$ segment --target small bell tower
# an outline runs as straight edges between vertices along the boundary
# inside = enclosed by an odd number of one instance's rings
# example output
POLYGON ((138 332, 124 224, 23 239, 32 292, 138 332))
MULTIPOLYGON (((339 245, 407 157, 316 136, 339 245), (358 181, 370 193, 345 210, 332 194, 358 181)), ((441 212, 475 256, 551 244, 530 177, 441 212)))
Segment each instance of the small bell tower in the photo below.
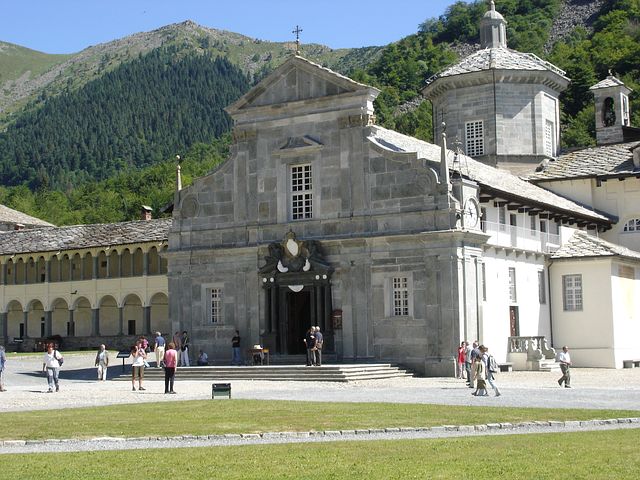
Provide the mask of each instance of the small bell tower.
POLYGON ((594 95, 595 105, 595 116, 596 136, 597 144, 601 145, 624 142, 624 134, 623 127, 630 127, 630 118, 629 95, 632 90, 625 86, 623 82, 611 74, 607 76, 608 77, 590 88, 594 95))
POLYGON ((482 49, 491 48, 507 48, 506 27, 507 23, 503 16, 498 12, 496 10, 494 0, 490 1, 490 8, 483 17, 480 23, 480 41, 482 49))

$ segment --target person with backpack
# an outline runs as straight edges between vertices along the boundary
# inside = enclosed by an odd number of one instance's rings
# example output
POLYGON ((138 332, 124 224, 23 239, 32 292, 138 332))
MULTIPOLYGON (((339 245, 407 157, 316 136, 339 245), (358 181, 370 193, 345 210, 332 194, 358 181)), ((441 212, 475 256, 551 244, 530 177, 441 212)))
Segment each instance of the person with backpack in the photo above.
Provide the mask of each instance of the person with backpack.
POLYGON ((499 367, 495 359, 492 355, 488 353, 488 347, 482 345, 481 349, 482 355, 482 360, 485 366, 486 370, 486 379, 490 385, 493 389, 496 397, 501 396, 501 394, 498 388, 495 383, 495 374, 499 372, 499 367))
POLYGON ((59 392, 59 371, 63 361, 63 357, 55 348, 53 343, 47 343, 47 350, 44 354, 43 361, 43 373, 46 372, 48 385, 48 393, 52 393, 55 385, 55 391, 59 392))

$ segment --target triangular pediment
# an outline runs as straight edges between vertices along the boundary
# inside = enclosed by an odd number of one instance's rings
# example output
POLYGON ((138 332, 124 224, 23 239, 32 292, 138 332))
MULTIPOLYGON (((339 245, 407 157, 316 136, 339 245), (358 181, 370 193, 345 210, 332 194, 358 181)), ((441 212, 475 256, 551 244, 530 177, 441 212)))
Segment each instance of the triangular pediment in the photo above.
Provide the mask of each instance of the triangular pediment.
POLYGON ((377 95, 377 89, 354 81, 329 69, 316 64, 298 56, 292 56, 236 102, 225 109, 231 115, 256 107, 262 107, 323 98, 358 92, 367 93, 377 95))

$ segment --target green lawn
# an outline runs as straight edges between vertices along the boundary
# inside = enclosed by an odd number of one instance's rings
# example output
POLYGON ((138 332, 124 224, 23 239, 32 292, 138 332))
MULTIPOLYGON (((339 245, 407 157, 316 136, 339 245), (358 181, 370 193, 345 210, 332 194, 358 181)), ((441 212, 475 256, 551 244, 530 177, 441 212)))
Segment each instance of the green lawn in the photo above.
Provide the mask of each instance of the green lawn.
POLYGON ((163 478, 206 479, 368 479, 499 479, 636 479, 640 466, 640 453, 638 449, 639 430, 607 431, 554 434, 491 436, 453 439, 316 443, 160 450, 156 449, 125 451, 1 456, 0 479, 31 478, 79 479, 98 478, 102 480, 156 476, 163 478))
POLYGON ((192 435, 281 431, 337 430, 344 429, 396 427, 422 427, 448 425, 470 425, 503 422, 513 423, 538 420, 584 420, 600 418, 639 417, 640 411, 556 409, 475 407, 436 405, 376 403, 349 403, 237 400, 216 400, 150 403, 105 406, 98 408, 82 408, 47 411, 9 412, 0 414, 0 439, 86 438, 100 436, 170 436, 184 434, 192 435))

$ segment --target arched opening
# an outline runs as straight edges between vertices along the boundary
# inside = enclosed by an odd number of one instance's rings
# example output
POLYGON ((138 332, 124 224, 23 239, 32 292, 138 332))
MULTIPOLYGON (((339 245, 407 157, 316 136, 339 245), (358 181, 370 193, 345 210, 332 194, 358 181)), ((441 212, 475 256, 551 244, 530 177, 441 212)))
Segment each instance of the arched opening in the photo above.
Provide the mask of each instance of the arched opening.
POLYGON ((170 336, 171 332, 171 325, 168 316, 168 298, 166 294, 162 293, 157 293, 151 298, 150 307, 150 318, 151 330, 152 332, 159 331, 170 336))
POLYGON ((9 338, 23 338, 25 335, 24 315, 22 306, 19 302, 14 300, 9 303, 7 307, 7 334, 9 338))
POLYGON ((132 276, 143 276, 144 267, 143 269, 144 255, 142 249, 138 247, 135 251, 133 255, 132 264, 133 271, 132 276))
POLYGON ((168 271, 168 264, 167 259, 165 255, 169 247, 165 246, 164 246, 161 253, 160 272, 162 274, 166 274, 168 271))
POLYGON ((72 258, 72 264, 71 268, 72 280, 76 281, 77 280, 82 280, 82 259, 79 253, 75 253, 72 258))
POLYGON ((105 251, 100 251, 98 255, 97 278, 100 279, 108 278, 108 263, 107 256, 105 251))
POLYGON ((602 118, 603 124, 606 127, 614 126, 616 124, 616 120, 615 103, 613 97, 608 97, 604 99, 602 114, 602 118))
POLYGON ((109 295, 104 297, 100 300, 99 307, 100 331, 101 335, 117 335, 120 333, 119 324, 119 310, 116 299, 109 295))
POLYGON ((148 261, 148 265, 147 269, 148 275, 155 275, 159 274, 160 268, 160 258, 158 254, 158 251, 156 247, 151 247, 148 253, 147 259, 148 261))
POLYGON ((121 268, 120 277, 132 277, 132 256, 129 249, 125 249, 121 254, 121 268))
POLYGON ((80 297, 75 304, 74 316, 75 332, 75 336, 79 337, 90 336, 92 332, 91 323, 92 322, 91 307, 89 300, 84 297, 80 297))
POLYGON ((62 281, 69 281, 70 279, 70 268, 71 262, 69 256, 70 255, 65 254, 62 258, 60 265, 61 272, 60 279, 62 281))
POLYGON ((125 299, 123 304, 124 326, 124 333, 128 335, 139 335, 143 333, 143 328, 144 328, 142 303, 139 297, 134 294, 130 294, 125 299))
POLYGON ((56 335, 65 336, 69 335, 69 310, 68 303, 63 298, 58 298, 52 302, 51 307, 52 324, 51 331, 52 335, 56 335))
POLYGON ((16 277, 15 275, 17 285, 21 285, 25 283, 25 275, 26 273, 24 260, 21 258, 16 262, 15 266, 16 270, 16 277))
POLYGON ((37 283, 37 265, 36 261, 32 256, 27 260, 26 267, 26 283, 31 284, 37 283))
POLYGON ((120 275, 119 264, 119 255, 116 250, 112 250, 109 256, 110 257, 109 264, 109 269, 108 278, 118 278, 120 275))
POLYGON ((8 285, 14 285, 15 283, 15 264, 13 260, 9 259, 7 262, 6 269, 6 273, 5 284, 8 285))
POLYGON ((28 321, 28 336, 34 338, 40 338, 46 336, 45 314, 43 304, 38 300, 33 300, 27 307, 28 311, 27 315, 28 321))
POLYGON ((93 255, 89 252, 82 259, 82 280, 88 280, 93 278, 93 255))
POLYGON ((50 275, 49 282, 59 282, 61 279, 61 263, 57 255, 53 255, 50 260, 50 275))
POLYGON ((39 283, 44 283, 47 281, 46 274, 46 261, 44 257, 40 256, 37 261, 37 280, 35 280, 39 283))

